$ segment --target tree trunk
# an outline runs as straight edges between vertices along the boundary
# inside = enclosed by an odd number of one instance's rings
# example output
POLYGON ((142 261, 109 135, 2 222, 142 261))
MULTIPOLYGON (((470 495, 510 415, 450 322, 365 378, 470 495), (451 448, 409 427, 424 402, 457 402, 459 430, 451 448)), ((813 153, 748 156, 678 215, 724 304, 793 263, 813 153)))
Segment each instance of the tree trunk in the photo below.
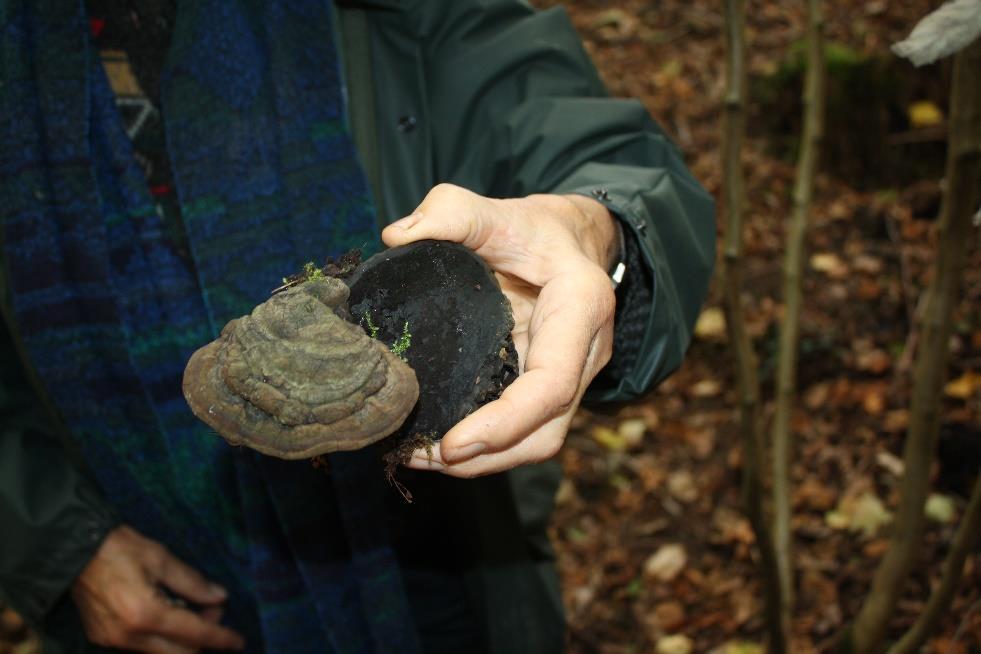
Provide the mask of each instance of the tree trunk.
POLYGON ((793 196, 793 211, 789 223, 783 268, 784 274, 783 287, 784 309, 779 338, 778 363, 776 383, 776 407, 772 431, 773 463, 773 539, 779 574, 782 603, 780 609, 783 631, 789 635, 793 611, 794 578, 791 536, 791 493, 790 470, 793 447, 793 436, 790 424, 797 390, 796 386, 802 291, 802 278, 807 220, 812 199, 819 154, 824 132, 825 74, 823 23, 820 0, 808 0, 807 47, 807 66, 803 97, 804 119, 800 153, 793 196))
POLYGON ((888 550, 874 576, 871 590, 846 638, 845 650, 858 654, 871 654, 878 650, 904 584, 919 548, 924 521, 924 506, 929 488, 929 471, 933 458, 940 420, 941 396, 947 369, 951 316, 956 304, 968 244, 973 238, 972 218, 981 202, 981 75, 981 40, 977 40, 955 56, 945 190, 941 213, 936 275, 927 292, 927 301, 920 328, 919 349, 916 356, 910 423, 904 450, 905 473, 901 485, 901 501, 888 550))
POLYGON ((746 84, 744 27, 745 18, 742 0, 725 0, 728 63, 723 138, 724 203, 728 213, 723 268, 726 319, 729 340, 735 362, 739 397, 739 423, 744 449, 744 491, 747 515, 754 530, 761 557, 766 608, 766 619, 771 651, 775 654, 785 654, 787 641, 779 619, 780 589, 775 557, 764 508, 762 475, 764 468, 763 446, 760 425, 759 389, 756 360, 752 343, 746 331, 741 302, 743 255, 742 233, 745 204, 744 180, 740 157, 745 131, 746 84))

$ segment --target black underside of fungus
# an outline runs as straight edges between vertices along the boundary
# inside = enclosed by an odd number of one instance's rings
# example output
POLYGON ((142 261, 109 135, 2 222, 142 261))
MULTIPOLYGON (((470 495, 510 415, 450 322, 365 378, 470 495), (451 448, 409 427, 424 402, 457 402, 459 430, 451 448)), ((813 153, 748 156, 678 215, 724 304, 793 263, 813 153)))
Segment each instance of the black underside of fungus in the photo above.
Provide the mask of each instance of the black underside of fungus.
POLYGON ((517 376, 518 359, 511 336, 514 323, 509 302, 503 294, 493 273, 483 260, 464 246, 449 242, 426 240, 384 251, 366 260, 345 281, 351 289, 349 305, 353 321, 359 321, 368 334, 376 327, 376 337, 388 344, 396 343, 406 330, 411 334, 411 345, 402 355, 417 374, 420 390, 418 403, 401 428, 388 439, 388 447, 401 447, 403 459, 410 447, 439 439, 454 425, 478 407, 499 397, 501 393, 517 376))

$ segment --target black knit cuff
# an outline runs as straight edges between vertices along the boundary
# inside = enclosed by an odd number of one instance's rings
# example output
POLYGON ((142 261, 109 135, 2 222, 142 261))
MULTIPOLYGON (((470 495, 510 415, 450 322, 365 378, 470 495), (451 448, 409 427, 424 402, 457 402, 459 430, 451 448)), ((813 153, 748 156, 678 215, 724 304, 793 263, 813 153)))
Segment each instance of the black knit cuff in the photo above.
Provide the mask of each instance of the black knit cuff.
POLYGON ((614 328, 614 346, 611 360, 597 376, 593 383, 595 387, 606 388, 615 386, 634 366, 638 357, 651 310, 654 291, 652 278, 647 265, 643 260, 636 234, 629 228, 625 230, 625 246, 624 259, 626 270, 624 277, 616 291, 617 301, 614 328))

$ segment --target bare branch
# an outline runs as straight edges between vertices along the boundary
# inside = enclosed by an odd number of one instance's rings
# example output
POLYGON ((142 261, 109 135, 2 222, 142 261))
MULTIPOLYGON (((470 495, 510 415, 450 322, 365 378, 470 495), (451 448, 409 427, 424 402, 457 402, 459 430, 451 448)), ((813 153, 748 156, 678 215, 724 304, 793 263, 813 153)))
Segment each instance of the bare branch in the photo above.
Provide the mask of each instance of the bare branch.
POLYGON ((723 195, 728 214, 723 267, 725 306, 729 342, 734 356, 739 394, 739 420, 744 450, 744 491, 747 516, 754 530, 761 557, 770 651, 776 654, 786 654, 787 639, 780 621, 781 594, 775 557, 764 507, 762 475, 765 467, 761 429, 758 372, 753 346, 745 327, 741 298, 743 262, 742 228, 746 202, 743 172, 740 158, 745 131, 746 82, 745 59, 745 18, 742 0, 725 0, 728 66, 725 102, 723 151, 724 185, 723 195))
POLYGON ((824 129, 825 75, 823 24, 820 0, 808 0, 807 45, 807 68, 803 95, 804 117, 802 144, 793 194, 793 211, 789 222, 783 269, 784 314, 780 327, 776 389, 776 407, 772 431, 773 463, 773 537, 782 594, 781 617, 784 632, 789 634, 793 608, 794 577, 792 561, 790 468, 793 448, 793 436, 790 424, 797 388, 796 384, 802 295, 802 275, 807 225, 824 129))

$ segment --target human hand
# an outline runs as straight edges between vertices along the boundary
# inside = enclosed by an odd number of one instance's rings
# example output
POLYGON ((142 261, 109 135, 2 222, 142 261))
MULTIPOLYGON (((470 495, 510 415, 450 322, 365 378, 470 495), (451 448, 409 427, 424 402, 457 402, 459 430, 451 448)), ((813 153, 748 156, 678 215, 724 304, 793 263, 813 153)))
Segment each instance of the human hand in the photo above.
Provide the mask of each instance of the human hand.
POLYGON ((168 552, 164 546, 146 538, 125 525, 110 532, 92 559, 73 584, 71 591, 89 641, 98 645, 154 654, 184 654, 204 649, 239 650, 245 647, 244 638, 219 624, 227 591, 212 583, 168 552), (199 613, 172 603, 159 587, 164 586, 177 596, 204 607, 199 613))
POLYGON ((558 453, 586 387, 611 357, 615 298, 607 271, 616 254, 615 221, 603 205, 585 196, 534 195, 519 199, 490 199, 447 183, 433 188, 413 214, 385 228, 381 237, 391 247, 427 238, 458 242, 475 251, 496 273, 516 319, 513 335, 522 374, 497 399, 479 408, 447 432, 431 454, 419 449, 407 465, 411 468, 440 471, 454 476, 473 477, 547 459, 558 453))

